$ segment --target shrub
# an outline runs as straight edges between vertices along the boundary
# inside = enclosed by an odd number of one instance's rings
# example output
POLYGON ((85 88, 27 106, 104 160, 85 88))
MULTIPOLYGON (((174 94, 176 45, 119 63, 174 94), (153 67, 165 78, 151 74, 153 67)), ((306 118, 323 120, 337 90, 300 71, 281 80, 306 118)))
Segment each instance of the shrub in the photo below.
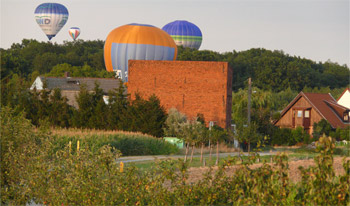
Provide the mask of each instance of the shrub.
POLYGON ((271 137, 270 144, 273 145, 285 145, 287 146, 294 145, 297 143, 303 142, 306 144, 310 143, 311 139, 309 134, 301 127, 297 127, 296 129, 282 128, 275 127, 274 132, 273 132, 271 137))
POLYGON ((297 127, 296 129, 292 130, 292 136, 293 141, 290 143, 293 145, 297 143, 304 142, 305 144, 309 144, 311 140, 310 135, 301 127, 297 127))
POLYGON ((271 145, 291 145, 292 130, 288 128, 280 128, 276 127, 273 132, 271 138, 271 145))
MULTIPOLYGON (((322 137, 316 144, 319 154, 314 158, 316 166, 305 169, 300 168, 302 175, 302 182, 295 184, 290 182, 288 170, 288 156, 282 153, 274 157, 274 164, 263 163, 259 168, 250 166, 260 158, 259 154, 255 154, 243 161, 237 157, 233 157, 219 165, 215 173, 212 168, 197 182, 189 182, 188 164, 180 159, 176 161, 167 160, 156 165, 149 170, 142 171, 132 166, 124 167, 115 160, 121 155, 117 150, 113 150, 111 146, 105 145, 93 152, 88 144, 95 143, 99 144, 110 138, 120 140, 124 138, 113 135, 106 135, 97 140, 93 135, 78 139, 84 143, 76 148, 69 144, 53 153, 54 144, 57 139, 40 131, 36 133, 28 122, 22 116, 14 117, 8 109, 1 110, 1 169, 6 171, 1 176, 1 198, 2 204, 17 205, 24 205, 31 201, 43 205, 228 205, 348 205, 350 196, 350 159, 342 163, 346 174, 336 177, 333 168, 333 155, 334 143, 331 137, 322 137), (238 168, 231 176, 226 173, 226 169, 235 163, 238 168)), ((129 142, 135 143, 136 137, 129 142)), ((61 143, 70 139, 66 137, 61 143)))
POLYGON ((316 140, 324 134, 327 136, 329 136, 333 129, 332 128, 332 127, 328 121, 324 119, 323 119, 318 122, 319 123, 314 123, 313 128, 313 139, 316 140))
POLYGON ((350 126, 349 126, 345 128, 337 128, 334 132, 330 132, 330 136, 334 138, 338 141, 347 140, 345 141, 350 141, 350 126))

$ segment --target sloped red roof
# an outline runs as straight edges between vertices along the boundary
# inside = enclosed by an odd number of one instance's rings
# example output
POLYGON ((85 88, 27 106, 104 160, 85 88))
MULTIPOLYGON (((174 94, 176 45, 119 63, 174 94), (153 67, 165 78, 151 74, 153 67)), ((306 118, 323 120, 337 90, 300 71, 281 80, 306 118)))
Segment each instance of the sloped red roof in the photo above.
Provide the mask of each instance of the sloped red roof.
MULTIPOLYGON (((337 103, 335 99, 329 94, 313 93, 306 93, 300 92, 286 108, 282 111, 281 116, 282 117, 298 100, 302 97, 304 97, 320 115, 330 123, 333 128, 337 128, 339 127, 343 128, 350 125, 349 123, 345 123, 341 118, 340 114, 336 114, 340 112, 342 113, 346 111, 349 111, 349 109, 338 104, 337 103)), ((275 123, 279 122, 277 120, 275 123)))
POLYGON ((343 117, 343 113, 349 110, 349 109, 345 107, 334 102, 332 102, 324 100, 328 105, 328 106, 332 107, 333 110, 337 113, 339 117, 343 117))

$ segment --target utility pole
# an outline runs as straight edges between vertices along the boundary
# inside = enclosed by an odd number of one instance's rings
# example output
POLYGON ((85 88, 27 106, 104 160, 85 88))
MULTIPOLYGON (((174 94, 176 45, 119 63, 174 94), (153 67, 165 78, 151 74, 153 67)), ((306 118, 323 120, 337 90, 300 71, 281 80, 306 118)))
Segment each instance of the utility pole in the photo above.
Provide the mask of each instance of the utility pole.
POLYGON ((251 87, 251 82, 252 84, 251 79, 249 76, 248 83, 248 107, 247 105, 248 109, 248 126, 250 125, 251 119, 251 92, 252 94, 251 87))

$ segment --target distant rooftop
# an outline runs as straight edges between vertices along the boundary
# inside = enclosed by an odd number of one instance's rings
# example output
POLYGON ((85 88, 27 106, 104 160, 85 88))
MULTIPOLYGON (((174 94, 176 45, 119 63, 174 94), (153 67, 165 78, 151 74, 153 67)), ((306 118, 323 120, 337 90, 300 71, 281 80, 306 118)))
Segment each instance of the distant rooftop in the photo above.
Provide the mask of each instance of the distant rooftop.
POLYGON ((62 91, 64 90, 75 91, 80 91, 80 86, 84 84, 85 85, 86 85, 88 91, 92 91, 95 87, 95 82, 97 82, 104 93, 108 93, 109 91, 114 89, 118 89, 120 85, 120 81, 119 79, 111 78, 102 78, 80 77, 50 77, 38 76, 32 85, 30 89, 34 89, 35 86, 37 90, 42 90, 44 85, 44 81, 46 83, 46 87, 51 90, 57 88, 61 89, 62 91))

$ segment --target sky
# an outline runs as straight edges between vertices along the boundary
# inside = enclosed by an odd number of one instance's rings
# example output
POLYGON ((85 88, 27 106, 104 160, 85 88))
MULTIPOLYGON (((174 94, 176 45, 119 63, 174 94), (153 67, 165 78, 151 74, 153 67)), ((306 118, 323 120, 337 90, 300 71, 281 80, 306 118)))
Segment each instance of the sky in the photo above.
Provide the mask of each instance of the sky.
MULTIPOLYGON (((64 4, 69 12, 69 18, 66 24, 58 34, 50 41, 60 43, 72 40, 68 33, 70 27, 77 26, 82 30, 79 39, 88 40, 105 40, 110 31, 120 26, 131 23, 150 24, 160 28, 170 22, 177 20, 186 20, 195 24, 202 30, 203 40, 200 50, 210 50, 220 52, 244 51, 253 48, 263 48, 271 50, 281 50, 292 56, 298 56, 320 62, 332 61, 342 65, 350 65, 349 0, 56 0, 52 2, 64 4)), ((53 1, 33 0, 1 0, 1 24, 0 47, 7 49, 14 43, 19 43, 24 39, 35 39, 39 41, 49 41, 34 19, 34 11, 39 4, 53 1)))

